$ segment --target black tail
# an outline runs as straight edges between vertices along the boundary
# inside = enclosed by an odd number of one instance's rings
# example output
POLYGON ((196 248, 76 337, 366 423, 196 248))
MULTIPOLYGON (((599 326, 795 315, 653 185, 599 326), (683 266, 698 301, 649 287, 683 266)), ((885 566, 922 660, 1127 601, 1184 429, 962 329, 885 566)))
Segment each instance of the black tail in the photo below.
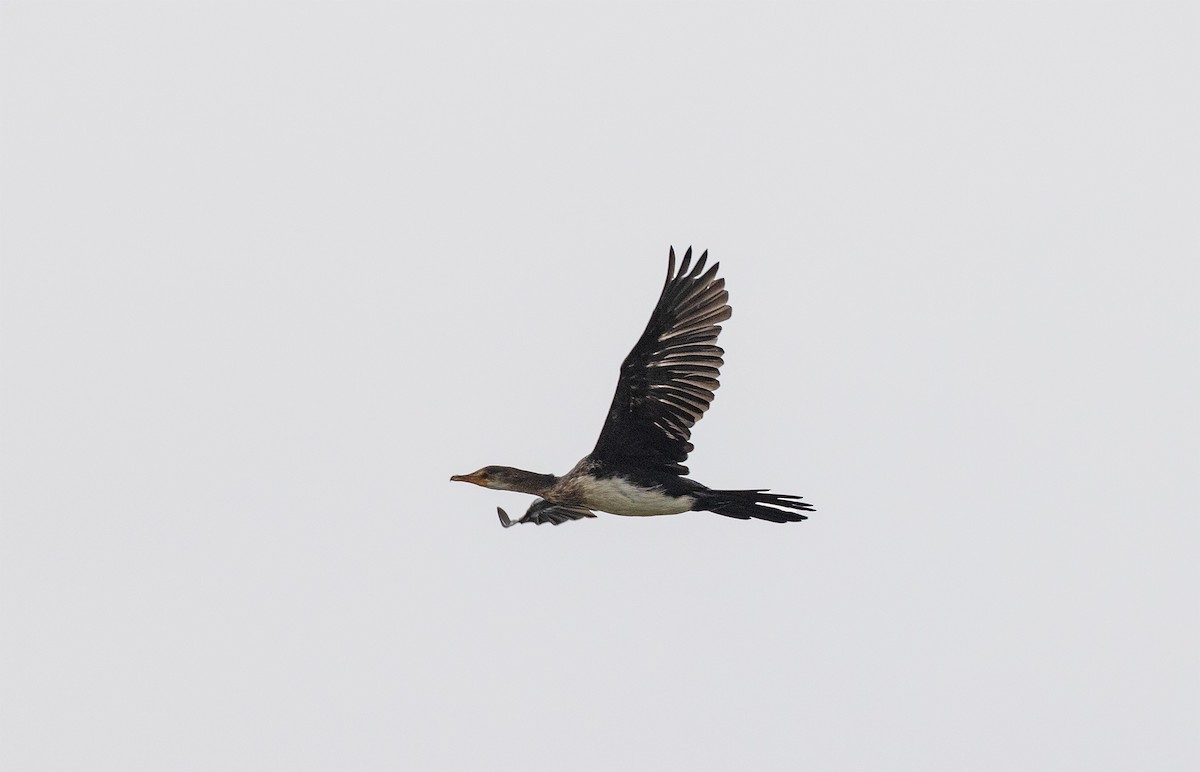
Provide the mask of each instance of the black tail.
POLYGON ((800 501, 801 497, 770 493, 765 490, 708 490, 698 497, 694 509, 710 511, 726 516, 744 520, 752 518, 766 520, 778 523, 803 521, 808 517, 800 512, 814 510, 810 504, 800 501))

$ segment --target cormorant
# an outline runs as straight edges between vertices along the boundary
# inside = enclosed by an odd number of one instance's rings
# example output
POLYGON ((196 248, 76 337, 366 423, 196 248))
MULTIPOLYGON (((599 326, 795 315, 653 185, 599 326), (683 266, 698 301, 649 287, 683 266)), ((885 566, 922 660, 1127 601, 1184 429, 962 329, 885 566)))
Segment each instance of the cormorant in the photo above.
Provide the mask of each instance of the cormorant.
POLYGON ((521 519, 514 521, 499 507, 498 516, 504 528, 517 523, 558 523, 596 516, 592 510, 627 516, 653 516, 704 510, 743 520, 753 518, 780 523, 802 521, 813 507, 796 496, 769 493, 766 489, 742 490, 714 490, 688 478, 684 462, 693 448, 689 432, 713 401, 724 351, 716 345, 721 323, 732 316, 724 280, 716 278, 719 262, 704 272, 707 250, 692 267, 692 251, 689 247, 676 273, 676 257, 672 246, 665 286, 644 332, 622 364, 616 392, 595 448, 562 477, 500 466, 486 466, 473 473, 449 478, 493 489, 525 492, 539 497, 521 519))

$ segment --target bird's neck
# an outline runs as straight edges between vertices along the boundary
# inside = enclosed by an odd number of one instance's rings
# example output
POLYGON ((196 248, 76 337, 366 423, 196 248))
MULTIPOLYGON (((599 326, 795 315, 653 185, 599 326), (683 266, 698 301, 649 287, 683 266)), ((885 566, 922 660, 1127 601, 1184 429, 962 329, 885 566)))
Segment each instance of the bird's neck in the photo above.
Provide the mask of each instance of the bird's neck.
POLYGON ((504 490, 508 490, 526 493, 538 496, 543 496, 557 483, 558 479, 554 474, 541 474, 513 468, 508 474, 502 486, 497 486, 504 490))

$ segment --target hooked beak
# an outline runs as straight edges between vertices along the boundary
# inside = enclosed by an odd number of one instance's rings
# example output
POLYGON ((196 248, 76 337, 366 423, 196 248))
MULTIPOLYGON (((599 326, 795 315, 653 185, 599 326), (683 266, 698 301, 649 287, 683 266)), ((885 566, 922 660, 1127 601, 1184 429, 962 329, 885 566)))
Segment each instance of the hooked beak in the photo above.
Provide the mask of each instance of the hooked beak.
POLYGON ((480 471, 465 475, 454 475, 450 477, 450 481, 458 481, 472 483, 486 488, 486 481, 480 471))

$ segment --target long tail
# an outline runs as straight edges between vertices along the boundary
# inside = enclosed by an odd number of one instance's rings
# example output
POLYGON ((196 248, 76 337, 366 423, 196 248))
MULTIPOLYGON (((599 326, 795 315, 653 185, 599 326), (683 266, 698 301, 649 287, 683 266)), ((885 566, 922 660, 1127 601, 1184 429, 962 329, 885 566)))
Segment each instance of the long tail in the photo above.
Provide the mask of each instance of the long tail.
POLYGON ((744 520, 752 518, 765 520, 778 523, 803 521, 808 517, 800 512, 815 510, 813 506, 800 500, 799 496, 776 494, 763 490, 709 490, 698 496, 693 509, 710 511, 726 516, 744 520))

